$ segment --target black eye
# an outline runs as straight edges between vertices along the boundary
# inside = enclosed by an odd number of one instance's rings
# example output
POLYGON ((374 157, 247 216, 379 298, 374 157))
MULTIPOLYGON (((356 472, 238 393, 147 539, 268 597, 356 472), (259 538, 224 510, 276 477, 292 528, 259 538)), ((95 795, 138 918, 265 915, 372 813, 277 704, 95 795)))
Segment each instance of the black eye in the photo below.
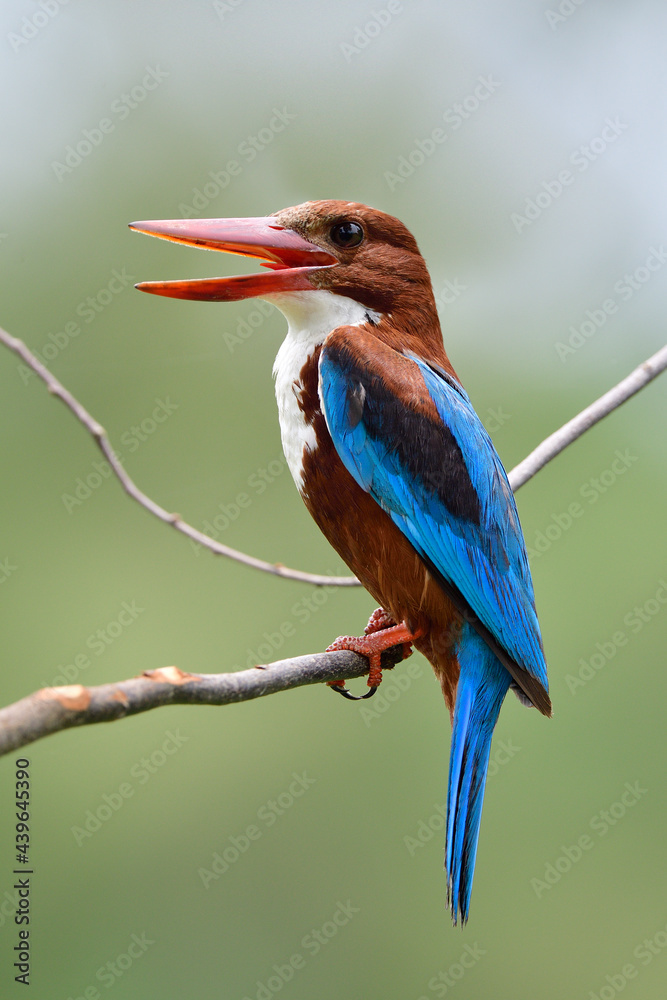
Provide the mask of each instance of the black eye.
POLYGON ((356 222, 350 221, 345 221, 334 224, 330 231, 330 238, 336 245, 342 248, 352 248, 357 246, 363 241, 364 233, 362 226, 356 222))

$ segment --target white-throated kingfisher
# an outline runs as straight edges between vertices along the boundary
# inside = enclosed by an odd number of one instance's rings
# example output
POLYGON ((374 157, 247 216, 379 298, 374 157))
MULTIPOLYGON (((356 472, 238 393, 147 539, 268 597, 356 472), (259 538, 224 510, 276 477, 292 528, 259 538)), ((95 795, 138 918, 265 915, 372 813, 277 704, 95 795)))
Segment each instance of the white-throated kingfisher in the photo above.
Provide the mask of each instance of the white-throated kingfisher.
POLYGON ((512 490, 499 458, 445 352, 429 274, 413 236, 399 220, 358 203, 316 200, 261 218, 134 222, 132 228, 161 238, 260 259, 269 271, 236 277, 141 283, 139 289, 172 297, 227 302, 259 295, 283 312, 290 327, 273 366, 283 447, 291 473, 310 513, 335 549, 379 604, 362 637, 341 637, 329 648, 354 650, 369 657, 369 687, 381 682, 381 651, 401 644, 407 653, 412 643, 431 662, 452 717, 445 862, 448 902, 454 921, 467 921, 492 733, 508 688, 512 687, 522 701, 551 716, 545 661, 525 546, 512 490))

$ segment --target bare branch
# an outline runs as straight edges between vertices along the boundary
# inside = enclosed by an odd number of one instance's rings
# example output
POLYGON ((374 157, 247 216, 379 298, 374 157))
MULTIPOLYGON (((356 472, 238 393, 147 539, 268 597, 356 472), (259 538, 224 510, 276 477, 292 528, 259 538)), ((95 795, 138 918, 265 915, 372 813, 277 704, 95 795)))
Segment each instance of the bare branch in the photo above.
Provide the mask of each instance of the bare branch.
MULTIPOLYGON (((125 470, 115 453, 103 428, 82 405, 48 370, 32 353, 23 342, 0 328, 0 341, 23 360, 47 386, 50 392, 60 398, 92 435, 127 494, 152 514, 215 554, 223 555, 256 569, 278 576, 318 586, 332 585, 349 587, 361 585, 355 577, 323 576, 289 568, 279 563, 271 563, 258 559, 227 546, 207 536, 189 524, 178 514, 168 512, 140 490, 125 470)), ((667 367, 667 346, 642 364, 616 386, 551 435, 509 473, 510 483, 514 492, 546 464, 591 427, 641 389, 667 367)))
POLYGON ((341 651, 301 656, 234 673, 201 675, 185 673, 173 666, 145 672, 136 678, 94 687, 75 685, 44 689, 0 710, 0 756, 46 736, 72 727, 113 721, 166 705, 183 704, 219 706, 253 699, 304 685, 357 677, 368 673, 368 659, 353 652, 341 651))
POLYGON ((32 369, 47 386, 50 393, 60 398, 89 432, 102 452, 126 493, 152 514, 217 555, 223 555, 256 569, 282 577, 319 586, 333 585, 342 586, 361 586, 356 577, 335 577, 313 574, 289 568, 279 563, 271 563, 258 559, 227 546, 207 536, 183 520, 180 514, 168 512, 139 489, 124 468, 114 451, 104 429, 76 398, 64 387, 32 353, 22 341, 13 337, 0 328, 0 341, 21 357, 27 366, 32 369))
MULTIPOLYGON (((229 674, 201 675, 184 673, 177 667, 165 667, 125 681, 88 688, 78 685, 43 689, 0 711, 0 756, 51 734, 71 727, 115 720, 169 704, 221 705, 248 700, 305 685, 361 676, 369 671, 366 657, 343 651, 304 656, 229 674)), ((354 578, 326 577, 307 573, 259 560, 218 543, 183 521, 180 515, 169 513, 144 494, 129 477, 115 454, 103 428, 21 342, 0 329, 0 341, 17 354, 46 384, 50 392, 60 398, 92 435, 126 492, 151 513, 217 554, 225 555, 252 567, 280 576, 320 585, 356 586, 360 583, 354 578)), ((508 474, 515 491, 567 446, 647 384, 667 367, 667 350, 665 346, 612 389, 549 437, 508 474)), ((392 651, 387 651, 387 666, 394 662, 392 651)))
POLYGON ((667 368, 667 345, 644 362, 629 375, 547 438, 509 473, 510 484, 514 492, 563 450, 598 422, 634 395, 667 368))

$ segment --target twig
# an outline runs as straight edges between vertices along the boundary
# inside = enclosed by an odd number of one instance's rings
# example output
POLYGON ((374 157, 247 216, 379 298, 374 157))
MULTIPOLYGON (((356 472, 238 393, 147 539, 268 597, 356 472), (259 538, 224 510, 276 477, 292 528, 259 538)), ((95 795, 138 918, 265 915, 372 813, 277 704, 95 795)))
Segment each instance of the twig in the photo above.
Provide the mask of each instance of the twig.
MULTIPOLYGON (((204 675, 188 674, 173 666, 147 672, 133 679, 90 688, 79 685, 43 689, 0 711, 0 756, 50 734, 72 727, 114 720, 169 704, 198 704, 221 705, 248 700, 296 687, 345 678, 359 677, 368 672, 368 660, 350 651, 309 655, 230 674, 204 675)), ((301 572, 259 560, 214 541, 185 522, 176 514, 170 514, 139 490, 119 462, 102 427, 21 342, 0 329, 0 341, 17 354, 46 384, 50 392, 60 398, 92 435, 127 493, 151 513, 217 554, 226 555, 245 564, 277 575, 320 585, 358 586, 356 578, 325 577, 301 572)), ((596 423, 632 396, 667 367, 667 350, 665 346, 621 382, 548 438, 509 473, 510 482, 514 491, 526 482, 549 461, 596 423)))
POLYGON ((667 345, 644 362, 629 375, 547 438, 523 460, 511 470, 508 477, 512 488, 515 492, 539 471, 546 464, 598 422, 634 395, 667 368, 667 345))
POLYGON ((368 672, 368 659, 353 652, 343 651, 302 656, 234 673, 201 675, 185 673, 173 666, 146 672, 140 676, 119 682, 93 687, 74 685, 44 689, 0 710, 0 756, 46 736, 71 727, 112 721, 165 705, 184 704, 217 706, 250 700, 304 685, 362 676, 368 672))
POLYGON ((189 524, 178 513, 171 513, 159 505, 140 490, 125 470, 115 453, 104 429, 76 398, 64 387, 32 353, 23 342, 0 328, 0 341, 22 358, 47 386, 50 393, 60 398, 89 432, 104 455, 113 471, 128 495, 156 517, 216 554, 226 556, 253 568, 279 576, 319 586, 333 585, 342 586, 361 586, 355 577, 335 577, 313 574, 289 568, 279 563, 271 563, 261 560, 222 544, 204 534, 189 524))
MULTIPOLYGON (((23 342, 0 328, 0 342, 22 358, 47 386, 50 392, 60 398, 91 434, 127 494, 155 516, 217 555, 223 555, 249 566, 281 577, 309 583, 316 586, 361 586, 355 577, 323 576, 289 568, 281 564, 266 562, 224 545, 199 531, 188 523, 178 514, 168 512, 140 490, 128 474, 115 454, 104 429, 32 353, 23 342)), ((641 389, 667 367, 667 345, 651 357, 613 388, 546 439, 509 473, 509 480, 514 492, 546 464, 591 427, 641 389)))

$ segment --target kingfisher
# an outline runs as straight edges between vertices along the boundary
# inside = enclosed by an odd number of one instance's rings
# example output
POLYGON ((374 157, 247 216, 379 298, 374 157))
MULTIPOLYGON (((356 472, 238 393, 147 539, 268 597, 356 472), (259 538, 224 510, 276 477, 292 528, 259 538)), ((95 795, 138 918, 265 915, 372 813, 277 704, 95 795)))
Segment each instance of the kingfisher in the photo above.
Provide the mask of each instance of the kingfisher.
MULTIPOLYGON (((506 694, 511 687, 522 702, 551 717, 546 665, 526 550, 514 497, 501 461, 445 351, 429 273, 413 236, 398 219, 359 203, 323 199, 309 202, 260 218, 173 220, 132 223, 132 229, 171 241, 255 258, 268 270, 243 276, 140 283, 139 290, 172 297, 219 302, 261 297, 275 305, 287 319, 288 332, 275 360, 274 371, 283 450, 296 486, 317 525, 378 605, 361 637, 340 636, 328 649, 351 649, 369 658, 369 694, 381 683, 383 651, 394 648, 408 656, 413 645, 430 661, 450 712, 452 731, 448 785, 445 860, 447 903, 455 925, 468 919, 484 792, 493 731, 506 694)), ((335 686, 347 694, 343 679, 335 686)))

